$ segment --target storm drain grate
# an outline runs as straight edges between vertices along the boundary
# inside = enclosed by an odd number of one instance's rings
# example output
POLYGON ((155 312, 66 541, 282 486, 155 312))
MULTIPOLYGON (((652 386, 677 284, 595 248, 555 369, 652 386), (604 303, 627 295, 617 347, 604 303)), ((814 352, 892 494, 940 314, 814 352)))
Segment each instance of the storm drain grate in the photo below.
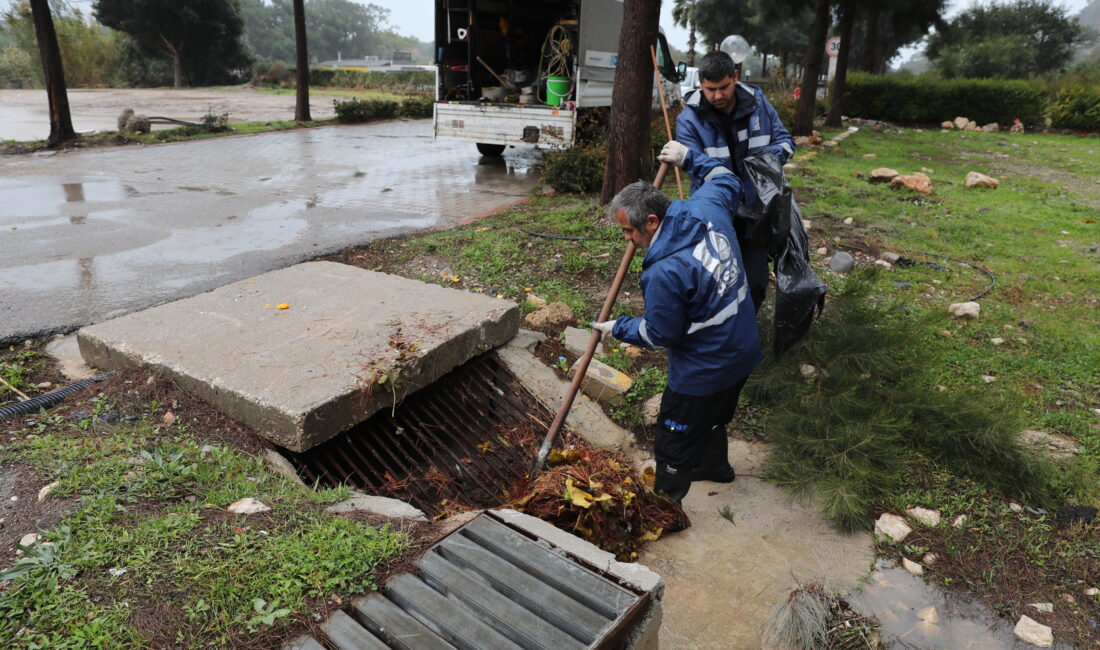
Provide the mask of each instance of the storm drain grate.
MULTIPOLYGON (((437 648, 547 649, 614 648, 620 646, 648 608, 650 595, 603 574, 487 513, 483 513, 429 549, 416 564, 419 576, 408 572, 391 578, 380 591, 354 601, 347 611, 338 611, 321 627, 331 647, 341 650, 384 648, 432 649, 437 648)), ((313 637, 301 637, 287 648, 323 648, 313 637)))
POLYGON ((281 449, 309 484, 332 485, 345 484, 374 493, 404 499, 431 516, 440 513, 444 504, 455 501, 471 506, 493 507, 506 502, 513 487, 524 480, 534 457, 535 445, 522 443, 513 433, 519 430, 542 434, 553 417, 491 351, 472 360, 402 401, 394 410, 385 409, 364 422, 302 454, 281 449))

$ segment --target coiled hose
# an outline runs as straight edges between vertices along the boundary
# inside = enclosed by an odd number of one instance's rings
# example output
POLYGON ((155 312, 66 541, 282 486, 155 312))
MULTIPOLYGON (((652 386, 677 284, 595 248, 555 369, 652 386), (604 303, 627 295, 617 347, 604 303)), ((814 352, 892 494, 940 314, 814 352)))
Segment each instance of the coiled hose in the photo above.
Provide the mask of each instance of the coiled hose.
POLYGON ((33 398, 28 400, 7 405, 0 407, 0 421, 12 417, 34 413, 42 409, 50 408, 72 395, 95 383, 102 381, 115 375, 115 371, 95 375, 90 378, 77 381, 60 389, 33 398))

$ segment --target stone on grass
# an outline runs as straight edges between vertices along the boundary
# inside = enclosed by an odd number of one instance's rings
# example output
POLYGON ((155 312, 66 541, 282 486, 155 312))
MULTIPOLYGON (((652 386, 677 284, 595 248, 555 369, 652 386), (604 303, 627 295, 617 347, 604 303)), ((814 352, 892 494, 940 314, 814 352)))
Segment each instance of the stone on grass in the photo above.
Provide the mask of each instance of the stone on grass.
POLYGON ((883 513, 875 523, 874 534, 877 536, 887 536, 898 542, 902 542, 912 530, 903 517, 889 513, 883 513))
POLYGON ((854 260, 849 253, 841 251, 834 255, 829 262, 829 268, 838 273, 847 273, 854 267, 854 260))
POLYGON ((959 529, 966 525, 969 520, 969 516, 965 514, 961 514, 953 520, 952 525, 954 528, 959 529))
POLYGON ((804 379, 811 379, 815 377, 818 373, 818 369, 814 366, 809 364, 801 364, 799 368, 799 372, 800 376, 804 379))
POLYGON ((880 256, 881 259, 888 262, 892 264, 896 264, 901 257, 898 253, 890 252, 883 252, 880 256))
POLYGON ((999 132, 1000 128, 999 123, 993 122, 982 126, 981 129, 983 132, 992 133, 999 132))
POLYGON ((664 392, 652 396, 644 403, 643 410, 644 421, 647 426, 652 426, 656 425, 659 413, 661 401, 664 392))
POLYGON ((528 292, 526 294, 526 301, 532 304, 537 308, 541 308, 547 306, 547 301, 544 299, 532 293, 528 292))
MULTIPOLYGON (((603 403, 616 405, 622 403, 624 394, 628 391, 633 381, 631 377, 593 358, 588 367, 581 388, 582 392, 593 399, 603 403)), ((574 378, 580 360, 570 368, 569 375, 570 379, 574 378)))
POLYGON ((912 574, 918 576, 923 574, 923 567, 919 564, 910 560, 907 558, 902 558, 902 564, 905 570, 912 574))
POLYGON ((890 168, 876 168, 871 171, 868 182, 873 183, 883 183, 888 182, 899 175, 899 172, 890 168))
POLYGON ((954 122, 950 121, 945 121, 941 123, 941 128, 944 129, 953 129, 955 126, 954 122))
POLYGON ((939 525, 941 521, 941 514, 936 510, 928 509, 921 507, 913 507, 906 510, 912 518, 926 526, 935 527, 939 525))
POLYGON ((965 129, 970 122, 969 118, 961 116, 957 116, 953 122, 953 126, 958 129, 965 129))
POLYGON ((828 249, 825 247, 820 247, 815 250, 817 255, 824 256, 828 254, 828 249))
POLYGON ((1095 587, 1085 589, 1084 594, 1087 596, 1095 596, 1100 594, 1100 589, 1095 587))
POLYGON ((1024 642, 1039 647, 1051 647, 1053 644, 1053 634, 1051 628, 1045 625, 1039 623, 1024 614, 1019 620, 1014 629, 1015 636, 1024 642))
POLYGON ((887 270, 892 270, 894 265, 884 260, 879 259, 874 261, 875 265, 882 267, 887 270))
POLYGON ((924 554, 922 558, 921 563, 925 566, 931 567, 938 561, 939 557, 936 553, 929 552, 924 554))
POLYGON ((38 543, 42 538, 41 534, 35 533, 29 533, 22 536, 19 541, 19 545, 27 547, 31 547, 38 543))
POLYGON ((999 180, 975 171, 971 171, 966 175, 965 184, 966 188, 980 187, 983 188, 996 188, 999 184, 999 180))
POLYGON ((843 220, 844 225, 849 225, 853 223, 853 221, 854 221, 852 217, 848 217, 843 220))
POLYGON ((1009 502, 1008 506, 1011 511, 1015 513, 1020 513, 1024 510, 1023 506, 1019 504, 1014 502, 1009 502))
POLYGON ((576 317, 573 311, 567 304, 560 302, 553 302, 527 315, 524 320, 529 327, 536 328, 548 328, 571 324, 576 322, 576 317))
POLYGON ((364 511, 391 518, 398 518, 419 521, 428 521, 426 517, 422 511, 403 501, 387 497, 366 495, 353 492, 351 497, 344 501, 327 507, 325 512, 334 513, 343 513, 359 511, 364 511))
POLYGON ((915 192, 928 195, 932 194, 932 190, 931 179, 924 173, 919 172, 911 175, 899 175, 890 180, 889 184, 891 188, 903 188, 915 192))
POLYGON ((988 384, 992 384, 997 380, 996 376, 984 374, 980 376, 984 383, 988 384))
POLYGON ((247 497, 236 502, 228 506, 228 511, 238 514, 252 514, 271 510, 271 508, 255 498, 247 497))
POLYGON ((55 488, 59 485, 59 481, 54 481, 45 486, 39 490, 38 495, 38 501, 44 501, 53 490, 55 488))
POLYGON ((562 342, 567 351, 574 355, 579 357, 585 353, 592 334, 591 330, 580 329, 575 327, 569 326, 564 329, 562 337, 562 342))
POLYGON ((875 159, 878 155, 874 153, 868 153, 863 155, 863 158, 868 159, 875 159))
POLYGON ((998 337, 995 337, 990 339, 990 343, 995 346, 997 346, 1001 345, 1006 341, 1002 338, 998 337))
POLYGON ((1038 612, 1043 613, 1053 613, 1053 603, 1032 603, 1028 606, 1035 608, 1038 612))
POLYGON ((1020 441, 1026 445, 1051 456, 1056 460, 1066 460, 1080 453, 1079 445, 1071 439, 1041 431, 1031 430, 1024 430, 1018 436, 1020 441))
POLYGON ((980 314, 980 304, 973 301, 958 303, 953 303, 948 306, 948 310, 951 315, 958 319, 977 319, 980 314))

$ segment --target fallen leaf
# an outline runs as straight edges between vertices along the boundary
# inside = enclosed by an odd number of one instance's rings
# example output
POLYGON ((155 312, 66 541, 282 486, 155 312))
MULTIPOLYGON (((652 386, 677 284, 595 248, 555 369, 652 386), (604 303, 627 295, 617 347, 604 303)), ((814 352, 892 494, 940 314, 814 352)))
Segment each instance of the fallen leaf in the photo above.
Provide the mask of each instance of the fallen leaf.
POLYGON ((171 411, 167 411, 163 416, 163 421, 166 426, 172 426, 176 420, 175 414, 171 411))
POLYGON ((276 309, 281 310, 285 310, 290 308, 290 305, 286 303, 281 303, 276 306, 276 309))

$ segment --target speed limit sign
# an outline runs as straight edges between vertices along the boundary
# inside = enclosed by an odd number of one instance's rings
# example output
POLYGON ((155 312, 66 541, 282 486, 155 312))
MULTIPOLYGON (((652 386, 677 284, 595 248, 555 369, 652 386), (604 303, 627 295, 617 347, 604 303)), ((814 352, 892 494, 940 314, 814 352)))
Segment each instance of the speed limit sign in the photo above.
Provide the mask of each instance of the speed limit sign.
POLYGON ((837 57, 839 53, 841 39, 838 35, 829 39, 826 44, 826 53, 831 57, 837 57))

